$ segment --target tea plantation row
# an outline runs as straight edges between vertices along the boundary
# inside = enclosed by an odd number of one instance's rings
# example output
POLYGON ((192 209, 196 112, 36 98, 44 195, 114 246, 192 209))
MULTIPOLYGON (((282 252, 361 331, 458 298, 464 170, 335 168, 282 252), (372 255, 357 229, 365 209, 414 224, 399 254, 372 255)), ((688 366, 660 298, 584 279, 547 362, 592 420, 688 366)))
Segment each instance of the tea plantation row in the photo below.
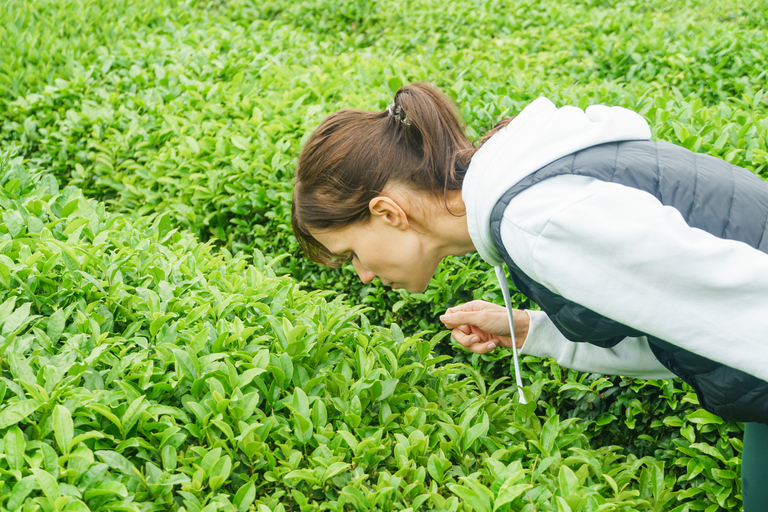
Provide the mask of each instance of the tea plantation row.
POLYGON ((85 497, 93 483, 65 470, 72 449, 88 448, 91 462, 127 469, 105 479, 125 486, 126 492, 99 495, 140 507, 241 507, 252 496, 263 506, 395 509, 487 507, 572 510, 651 509, 733 510, 741 502, 738 473, 741 429, 697 410, 694 397, 681 383, 633 381, 567 371, 548 361, 526 360, 524 370, 540 405, 535 412, 509 402, 507 355, 471 357, 437 338, 436 312, 473 297, 500 300, 491 273, 476 257, 449 259, 425 293, 408 295, 358 283, 354 274, 320 268, 299 258, 288 225, 292 169, 303 137, 337 107, 384 108, 400 84, 424 78, 444 88, 461 106, 473 137, 543 93, 559 104, 611 103, 633 108, 647 118, 656 137, 720 157, 764 175, 768 166, 766 67, 766 7, 759 2, 477 2, 267 1, 106 3, 102 1, 5 2, 0 12, 0 145, 22 156, 25 166, 6 173, 28 176, 8 189, 3 220, 8 239, 5 283, 3 315, 23 318, 28 340, 46 332, 56 309, 69 327, 44 347, 53 359, 74 349, 84 358, 98 353, 67 389, 109 389, 106 400, 119 424, 79 403, 53 400, 45 372, 56 382, 72 371, 34 355, 39 346, 14 346, 28 364, 4 355, 2 373, 11 384, 28 367, 48 395, 37 396, 20 383, 2 398, 47 402, 17 420, 14 411, 0 430, 15 448, 23 440, 27 458, 11 456, 6 490, 52 500, 34 469, 43 469, 91 508, 124 506, 85 497), (66 413, 57 404, 67 409, 77 435, 95 430, 105 435, 71 446, 57 473, 49 452, 69 447, 66 413), (229 445, 244 435, 240 423, 260 422, 259 447, 238 456, 229 445), (259 299, 242 298, 245 275, 273 282, 259 299), (298 289, 343 292, 347 303, 373 306, 365 312, 298 289), (33 219, 49 204, 51 219, 32 221, 23 196, 37 187, 33 219), (531 485, 508 503, 498 496, 506 481, 531 485), (338 359, 322 360, 323 330, 330 332, 338 359), (284 360, 300 356, 314 361, 289 376, 284 360), (406 337, 432 339, 418 351, 397 349, 406 337), (88 204, 111 226, 100 241, 88 204), (312 346, 300 354, 287 340, 292 329, 312 346), (74 244, 76 266, 64 250, 46 249, 54 240, 74 244), (543 440, 544 429, 562 429, 566 445, 543 440), (228 476, 210 486, 211 469, 229 464, 228 476), (44 301, 37 291, 60 282, 69 284, 44 301), (150 404, 176 409, 164 418, 140 407, 150 404), (177 268, 179 244, 198 252, 177 268), (101 456, 109 450, 126 458, 135 470, 101 456), (347 318, 337 326, 305 309, 347 318), (148 493, 148 478, 161 478, 163 493, 148 493), (20 260, 39 269, 36 279, 17 269, 20 260), (424 373, 411 384, 412 364, 425 364, 424 373), (115 261, 100 266, 82 251, 115 261), (312 390, 305 385, 322 376, 325 388, 312 390), (600 463, 571 461, 580 451, 600 463), (127 411, 139 418, 126 430, 123 424, 127 411), (52 264, 34 254, 60 254, 52 264), (110 305, 113 282, 122 299, 110 305), (181 430, 162 438, 169 422, 181 430), (255 356, 269 349, 269 366, 255 356), (191 297, 172 310, 173 297, 191 297), (470 444, 466 432, 476 426, 477 437, 470 444), (372 326, 399 323, 393 332, 372 326), (237 341, 215 341, 246 331, 237 341), (41 221, 52 234, 43 243, 41 221), (373 445, 380 453, 361 462, 373 445), (421 384, 423 399, 409 396, 421 384), (65 210, 78 193, 84 198, 65 210))
MULTIPOLYGON (((593 448, 584 432, 591 423, 577 419, 561 420, 553 406, 537 401, 545 376, 527 392, 531 405, 518 405, 506 378, 489 381, 466 363, 446 363, 447 356, 435 357, 432 351, 444 334, 407 336, 394 324, 391 330, 371 326, 359 308, 325 300, 326 293, 300 291, 289 277, 276 277, 262 259, 256 266, 172 227, 169 214, 157 214, 131 221, 106 209, 73 186, 60 190, 53 175, 30 170, 4 155, 0 168, 0 282, 0 317, 3 377, 0 381, 0 475, 0 507, 6 510, 128 510, 247 511, 254 503, 258 510, 400 510, 427 507, 439 510, 663 510, 676 500, 704 493, 699 486, 680 491, 674 477, 655 458, 621 454, 619 446, 593 448)), ((717 449, 699 441, 678 449, 697 473, 714 466, 711 459, 733 464, 739 444, 732 439, 719 441, 717 449)), ((715 430, 692 425, 720 423, 714 418, 695 413, 686 428, 690 441, 715 430)), ((736 476, 726 469, 716 474, 727 482, 736 476)))

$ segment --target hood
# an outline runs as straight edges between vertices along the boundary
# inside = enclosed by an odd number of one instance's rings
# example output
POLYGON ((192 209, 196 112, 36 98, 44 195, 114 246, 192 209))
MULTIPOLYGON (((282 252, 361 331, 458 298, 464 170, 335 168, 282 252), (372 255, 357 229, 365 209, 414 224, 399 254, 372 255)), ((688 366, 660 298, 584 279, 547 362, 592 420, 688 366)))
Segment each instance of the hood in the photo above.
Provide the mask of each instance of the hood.
POLYGON ((600 105, 589 106, 585 111, 573 106, 557 107, 547 98, 539 98, 531 103, 505 127, 491 137, 473 156, 462 184, 462 197, 466 207, 469 232, 477 251, 485 261, 495 266, 503 263, 501 256, 494 246, 490 228, 490 215, 495 204, 507 190, 523 178, 555 160, 580 150, 603 143, 631 140, 648 140, 651 135, 647 122, 642 116, 625 108, 600 105))

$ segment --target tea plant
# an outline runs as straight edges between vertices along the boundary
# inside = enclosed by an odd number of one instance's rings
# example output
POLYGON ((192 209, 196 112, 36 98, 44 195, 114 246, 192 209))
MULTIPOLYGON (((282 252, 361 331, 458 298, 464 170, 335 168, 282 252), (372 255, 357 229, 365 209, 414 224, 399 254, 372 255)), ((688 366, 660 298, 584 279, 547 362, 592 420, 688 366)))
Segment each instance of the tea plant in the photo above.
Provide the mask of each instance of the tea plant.
MULTIPOLYGON (((490 382, 465 363, 448 363, 432 351, 446 333, 405 336, 396 323, 391 330, 372 326, 361 308, 324 300, 325 293, 301 291, 288 277, 276 277, 263 259, 255 266, 171 227, 167 213, 134 220, 110 213, 73 186, 60 190, 52 175, 30 171, 5 155, 0 164, 0 299, 1 353, 0 403, 0 505, 8 510, 155 510, 173 508, 196 511, 300 508, 304 510, 398 510, 421 507, 448 510, 661 510, 706 490, 704 486, 681 491, 662 461, 623 454, 618 446, 591 447, 585 431, 592 422, 575 418, 564 420, 540 396, 545 379, 538 379, 526 392, 530 405, 518 405, 506 376, 490 382)), ((691 456, 692 477, 714 466, 696 463, 698 450, 725 462, 735 457, 734 444, 705 445, 700 443, 678 448, 691 456)), ((693 422, 711 423, 717 419, 697 415, 693 422)))
MULTIPOLYGON (((306 2, 232 0, 129 2, 0 0, 0 148, 14 148, 24 163, 4 164, 3 241, 4 325, 23 330, 10 341, 1 364, 7 381, 2 400, 40 400, 46 403, 22 416, 36 401, 9 410, 0 432, 10 447, 24 446, 24 456, 5 456, 4 492, 33 497, 43 509, 65 496, 58 506, 124 507, 245 507, 252 494, 257 508, 426 508, 595 509, 652 509, 731 510, 738 507, 740 427, 701 413, 690 390, 678 383, 628 380, 568 371, 551 362, 527 358, 523 369, 539 407, 526 413, 509 403, 507 355, 469 356, 438 336, 437 314, 453 304, 477 298, 501 302, 492 273, 476 256, 448 259, 424 294, 407 294, 357 282, 352 271, 323 269, 300 258, 288 226, 292 171, 302 141, 326 114, 342 107, 383 109, 401 84, 417 80, 433 81, 458 102, 473 137, 542 94, 559 104, 613 103, 638 111, 649 121, 655 137, 725 159, 766 176, 766 3, 753 0, 702 2, 531 2, 314 0, 306 2), (328 317, 340 312, 338 360, 312 360, 324 339, 302 353, 277 332, 313 337, 328 317), (339 366, 360 349, 381 363, 369 387, 343 391, 364 378, 339 366), (81 459, 97 465, 106 487, 117 481, 127 491, 97 494, 69 468, 81 459), (539 425, 554 417, 579 443, 538 450, 539 425), (552 456, 567 461, 573 447, 600 455, 588 474, 567 462, 580 488, 552 456), (265 443, 244 456, 231 443, 244 432, 239 422, 266 424, 271 416, 275 422, 246 443, 265 443), (438 391, 420 391, 395 369, 432 361, 421 378, 438 391), (467 447, 438 423, 481 430, 487 413, 488 430, 467 447), (530 484, 523 501, 503 501, 501 479, 530 484), (408 339, 427 339, 433 356, 395 350, 408 339), (304 384, 325 372, 338 375, 315 395, 304 384), (283 354, 304 367, 309 380, 286 374, 283 354), (357 443, 319 441, 329 425, 357 443), (425 436, 429 457, 411 449, 413 427, 425 436), (232 402, 239 408, 259 396, 250 414, 228 413, 232 402), (462 426, 463 414, 480 396, 484 405, 462 426), (60 490, 56 491, 31 469, 49 471, 60 490), (385 402, 398 419, 386 424, 380 416, 385 402), (574 490, 590 502, 583 505, 556 489, 574 490), (176 413, 147 413, 144 405, 169 407, 176 413), (595 468, 626 476, 600 481, 595 468), (382 400, 369 389, 388 390, 398 378, 391 396, 382 400), (264 348, 270 352, 268 367, 253 359, 264 348), (71 445, 71 441, 90 431, 103 434, 71 445), (64 462, 56 474, 50 449, 64 462), (252 369, 254 378, 241 385, 239 377, 252 369), (378 450, 360 471, 363 455, 378 450), (405 458, 395 456, 395 446, 404 446, 405 458), (242 295, 253 287, 262 298, 242 295), (459 451, 475 458, 465 464, 459 451)), ((518 293, 515 304, 530 306, 518 293)))

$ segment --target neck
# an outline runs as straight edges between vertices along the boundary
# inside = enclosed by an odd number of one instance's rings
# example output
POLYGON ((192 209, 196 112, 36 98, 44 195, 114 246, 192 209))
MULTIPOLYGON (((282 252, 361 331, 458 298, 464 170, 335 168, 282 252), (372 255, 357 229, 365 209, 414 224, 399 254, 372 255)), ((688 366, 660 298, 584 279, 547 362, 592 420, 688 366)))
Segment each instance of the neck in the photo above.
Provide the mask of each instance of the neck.
POLYGON ((442 258, 451 255, 462 255, 474 251, 475 247, 469 234, 465 206, 461 196, 461 191, 449 191, 445 201, 436 202, 430 206, 428 214, 423 216, 420 223, 428 240, 434 245, 434 251, 442 258))

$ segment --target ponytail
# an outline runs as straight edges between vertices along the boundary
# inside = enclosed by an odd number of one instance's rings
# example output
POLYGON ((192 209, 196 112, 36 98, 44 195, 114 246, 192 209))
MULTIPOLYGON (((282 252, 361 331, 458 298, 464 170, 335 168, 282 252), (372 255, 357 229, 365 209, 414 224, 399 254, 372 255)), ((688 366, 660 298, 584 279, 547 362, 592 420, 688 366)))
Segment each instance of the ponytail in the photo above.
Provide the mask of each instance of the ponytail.
POLYGON ((421 164, 415 171, 413 182, 423 191, 443 195, 448 190, 460 190, 464 172, 469 164, 468 152, 473 148, 464 132, 465 126, 457 107, 447 96, 431 85, 420 83, 400 88, 395 95, 393 105, 404 112, 407 123, 400 123, 406 138, 405 144, 412 148, 420 148, 422 153, 421 164))

